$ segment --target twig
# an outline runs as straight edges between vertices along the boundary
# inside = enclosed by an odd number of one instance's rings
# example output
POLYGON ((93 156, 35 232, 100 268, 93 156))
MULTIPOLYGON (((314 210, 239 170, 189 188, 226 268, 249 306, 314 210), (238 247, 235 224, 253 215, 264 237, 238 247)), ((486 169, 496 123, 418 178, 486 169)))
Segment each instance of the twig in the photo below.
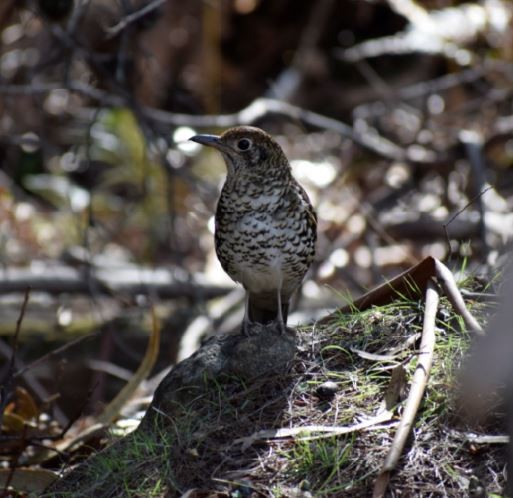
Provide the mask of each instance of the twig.
POLYGON ((312 67, 310 63, 312 56, 319 58, 319 54, 314 53, 324 32, 326 24, 329 20, 334 4, 334 0, 325 0, 321 2, 312 3, 312 9, 309 16, 309 20, 303 31, 291 64, 282 71, 270 88, 266 95, 284 101, 289 101, 294 96, 304 79, 307 71, 312 67))
POLYGON ((125 105, 125 100, 121 97, 115 94, 104 91, 86 83, 76 80, 72 80, 65 83, 56 82, 50 83, 38 83, 14 85, 15 84, 0 84, 0 95, 14 96, 21 95, 28 96, 49 93, 55 90, 68 90, 85 96, 95 100, 101 104, 114 107, 125 105))
POLYGON ((11 358, 10 358, 8 367, 5 373, 5 379, 0 387, 0 434, 3 420, 4 411, 10 399, 13 390, 14 372, 16 361, 16 355, 18 347, 18 341, 21 328, 21 324, 22 324, 29 298, 31 289, 29 287, 25 289, 24 298, 16 324, 15 332, 13 337, 11 358))
MULTIPOLYGON (((437 78, 413 84, 397 90, 396 96, 401 102, 424 98, 432 94, 441 93, 459 85, 471 84, 488 75, 494 71, 498 71, 507 77, 510 77, 511 70, 511 66, 497 61, 487 61, 477 67, 475 67, 454 73, 446 74, 437 78)), ((389 112, 388 108, 384 106, 382 100, 376 101, 359 105, 353 112, 358 118, 367 119, 373 117, 377 117, 389 112)), ((509 130, 512 126, 505 126, 504 128, 509 130)), ((498 118, 497 123, 501 121, 502 118, 498 118)))
POLYGON ((453 215, 446 223, 442 225, 445 235, 448 247, 449 253, 449 258, 452 253, 452 249, 449 235, 448 230, 448 226, 462 213, 479 198, 492 188, 492 186, 488 186, 485 188, 473 197, 472 197, 470 201, 453 215))
POLYGON ((479 444, 508 444, 510 441, 510 437, 506 434, 502 435, 498 435, 478 434, 469 433, 465 435, 466 441, 470 443, 479 444))
POLYGON ((373 306, 379 306, 387 304, 398 298, 398 296, 405 295, 417 294, 425 289, 428 281, 435 275, 435 258, 431 257, 427 257, 419 263, 397 276, 366 293, 354 301, 340 308, 317 322, 321 325, 330 323, 341 315, 349 313, 355 310, 363 311, 373 306))
POLYGON ((483 329, 467 308, 451 271, 439 260, 435 258, 434 260, 436 277, 440 283, 447 297, 456 311, 460 314, 468 328, 472 331, 479 335, 484 335, 483 329))
POLYGON ((160 341, 160 328, 154 306, 151 307, 152 327, 152 331, 144 358, 136 371, 130 380, 107 406, 101 415, 97 417, 97 422, 106 425, 110 423, 119 413, 121 409, 132 395, 140 384, 148 375, 155 363, 159 351, 160 341))
POLYGON ((377 426, 381 429, 381 424, 388 423, 392 417, 392 413, 385 410, 370 418, 352 425, 346 426, 335 426, 311 425, 288 428, 283 428, 257 431, 249 436, 236 439, 232 443, 242 445, 242 451, 257 443, 269 442, 271 440, 294 438, 296 441, 301 440, 305 441, 332 437, 335 435, 342 435, 365 430, 369 430, 377 426))
POLYGON ((49 352, 41 356, 32 362, 27 365, 25 365, 20 369, 14 373, 13 377, 16 379, 25 374, 29 370, 33 368, 43 362, 53 357, 57 356, 78 344, 85 341, 90 339, 98 335, 97 333, 92 333, 87 335, 79 337, 49 352))
POLYGON ((10 362, 9 369, 11 374, 14 370, 16 353, 17 351, 19 335, 21 330, 21 326, 26 310, 31 290, 28 286, 25 291, 24 300, 23 300, 18 319, 17 318, 15 332, 13 339, 12 354, 10 362))
POLYGON ((21 456, 26 446, 25 444, 28 427, 28 424, 23 424, 22 433, 20 440, 19 450, 17 451, 14 459, 11 464, 8 474, 5 480, 4 487, 2 491, 1 498, 8 498, 11 494, 8 489, 10 486, 13 478, 21 456))
POLYGON ((462 130, 459 134, 460 140, 464 146, 472 171, 472 181, 474 185, 474 191, 476 193, 476 203, 480 215, 479 220, 479 227, 483 250, 483 259, 486 260, 490 250, 487 238, 487 234, 485 214, 485 205, 482 196, 485 191, 486 179, 486 161, 484 155, 484 139, 483 135, 477 132, 469 130, 462 130))
POLYGON ((146 15, 162 6, 168 0, 154 0, 140 9, 123 17, 120 22, 106 30, 109 38, 113 38, 117 35, 129 25, 135 22, 146 15))
POLYGON ((391 472, 395 469, 411 429, 427 384, 432 363, 435 343, 435 322, 439 299, 438 291, 430 280, 427 285, 425 303, 425 308, 422 337, 420 346, 417 366, 413 375, 410 391, 399 426, 381 471, 376 480, 373 493, 373 498, 382 498, 385 494, 390 478, 391 472))
MULTIPOLYGON (((31 371, 25 371, 23 375, 23 383, 34 397, 41 402, 44 402, 51 397, 47 389, 31 371)), ((54 406, 53 413, 54 418, 61 426, 67 424, 68 418, 58 406, 54 406)), ((9 359, 12 353, 12 348, 4 342, 0 341, 0 363, 2 363, 1 359, 9 359)), ((24 363, 17 357, 15 361, 15 366, 19 370, 13 375, 13 379, 16 380, 20 377, 17 374, 20 369, 25 369, 24 363)))
POLYGON ((466 289, 462 289, 460 292, 463 297, 474 300, 486 303, 491 303, 496 304, 499 299, 499 295, 492 293, 480 292, 476 292, 470 291, 466 289))

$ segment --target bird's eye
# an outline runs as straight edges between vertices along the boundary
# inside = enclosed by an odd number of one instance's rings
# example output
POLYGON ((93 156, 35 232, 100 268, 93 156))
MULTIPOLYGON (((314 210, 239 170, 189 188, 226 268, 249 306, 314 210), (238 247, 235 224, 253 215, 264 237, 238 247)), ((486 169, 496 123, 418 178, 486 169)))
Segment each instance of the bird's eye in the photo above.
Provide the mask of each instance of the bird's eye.
POLYGON ((248 150, 251 146, 252 144, 250 140, 245 138, 243 138, 237 142, 237 147, 239 150, 244 151, 248 150))

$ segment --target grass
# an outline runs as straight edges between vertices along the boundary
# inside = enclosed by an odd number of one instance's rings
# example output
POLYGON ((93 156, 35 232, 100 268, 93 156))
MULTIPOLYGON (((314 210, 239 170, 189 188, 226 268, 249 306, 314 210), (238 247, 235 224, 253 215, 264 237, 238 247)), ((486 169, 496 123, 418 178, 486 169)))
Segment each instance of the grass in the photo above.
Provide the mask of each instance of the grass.
MULTIPOLYGON (((182 409, 180 415, 161 426, 114 445, 90 472, 103 497, 118 496, 178 497, 192 487, 207 490, 229 497, 248 496, 288 497, 301 492, 317 497, 337 497, 358 498, 371 495, 374 480, 381 467, 395 433, 394 421, 374 429, 337 436, 287 438, 255 443, 246 448, 239 440, 264 429, 302 427, 308 425, 347 426, 376 414, 383 406, 394 368, 403 365, 408 381, 415 368, 417 360, 416 352, 423 320, 423 303, 402 298, 390 305, 341 316, 336 322, 322 328, 304 327, 298 331, 298 352, 288 375, 246 383, 237 377, 208 381, 208 390, 182 409), (318 395, 318 387, 326 381, 334 381, 338 388, 330 400, 318 395), (106 483, 101 482, 107 471, 117 478, 106 483)), ((469 427, 461 418, 454 400, 457 387, 457 373, 471 339, 448 303, 442 299, 437 320, 437 341, 431 377, 407 448, 391 481, 389 496, 458 497, 467 495, 470 478, 478 478, 488 492, 500 496, 504 481, 505 449, 499 446, 473 447, 466 442, 465 431, 498 432, 500 419, 494 418, 484 427, 469 427)), ((394 420, 401 416, 403 401, 401 397, 394 408, 394 420)), ((473 311, 479 316, 485 309, 476 305, 473 311)), ((68 497, 84 496, 70 493, 68 497)))
POLYGON ((341 492, 347 487, 342 478, 345 468, 349 462, 353 441, 353 437, 335 437, 310 441, 306 440, 298 440, 291 451, 282 453, 289 462, 289 471, 300 484, 301 488, 306 490, 315 489, 317 496, 332 496, 336 490, 341 492))
MULTIPOLYGON (((123 440, 118 440, 110 447, 106 451, 98 453, 95 458, 88 460, 82 469, 80 484, 78 490, 71 489, 58 495, 63 498, 76 498, 87 495, 105 498, 116 497, 135 497, 139 496, 153 498, 164 496, 166 492, 179 489, 176 482, 172 460, 172 451, 176 441, 173 432, 155 426, 153 431, 135 432, 123 440)), ((54 496, 46 493, 43 497, 54 496)))

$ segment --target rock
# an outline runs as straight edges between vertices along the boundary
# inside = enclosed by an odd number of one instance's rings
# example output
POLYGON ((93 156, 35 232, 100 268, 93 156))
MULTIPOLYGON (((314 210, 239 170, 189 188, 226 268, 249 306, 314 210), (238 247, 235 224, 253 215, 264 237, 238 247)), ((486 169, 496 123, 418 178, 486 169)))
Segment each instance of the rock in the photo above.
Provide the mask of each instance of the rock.
POLYGON ((316 392, 317 396, 321 399, 326 400, 332 399, 335 395, 338 390, 338 386, 335 382, 331 381, 326 381, 317 387, 316 392))
MULTIPOLYGON (((284 335, 277 327, 252 324, 248 336, 239 334, 211 338, 195 353, 175 366, 158 386, 151 404, 138 428, 132 433, 96 454, 67 474, 53 485, 44 496, 60 497, 65 496, 72 490, 76 493, 84 489, 84 496, 101 495, 105 482, 114 482, 115 475, 110 478, 109 473, 116 473, 103 462, 115 461, 121 464, 132 453, 131 448, 137 445, 140 440, 166 427, 174 428, 174 424, 178 423, 181 417, 188 417, 188 408, 201 399, 202 393, 206 396, 211 390, 231 381, 236 377, 244 379, 244 383, 250 383, 252 379, 269 376, 282 375, 287 372, 296 350, 295 334, 289 330, 284 335), (100 471, 103 478, 98 482, 97 475, 100 471)), ((127 462, 127 466, 136 465, 137 462, 127 462)), ((143 452, 139 451, 140 458, 144 458, 143 452)), ((198 431, 203 430, 200 424, 198 431)))

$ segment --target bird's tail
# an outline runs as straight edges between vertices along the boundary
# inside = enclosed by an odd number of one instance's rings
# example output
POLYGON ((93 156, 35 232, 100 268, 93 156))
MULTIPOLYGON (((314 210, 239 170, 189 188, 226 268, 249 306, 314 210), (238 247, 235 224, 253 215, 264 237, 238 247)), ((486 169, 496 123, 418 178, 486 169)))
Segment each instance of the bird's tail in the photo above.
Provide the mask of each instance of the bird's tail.
MULTIPOLYGON (((277 319, 278 315, 278 302, 276 292, 270 293, 258 293, 260 294, 250 293, 249 295, 248 310, 247 309, 249 320, 252 322, 266 324, 277 319)), ((282 293, 282 313, 285 326, 287 322, 289 304, 289 300, 290 296, 284 296, 282 293)))

